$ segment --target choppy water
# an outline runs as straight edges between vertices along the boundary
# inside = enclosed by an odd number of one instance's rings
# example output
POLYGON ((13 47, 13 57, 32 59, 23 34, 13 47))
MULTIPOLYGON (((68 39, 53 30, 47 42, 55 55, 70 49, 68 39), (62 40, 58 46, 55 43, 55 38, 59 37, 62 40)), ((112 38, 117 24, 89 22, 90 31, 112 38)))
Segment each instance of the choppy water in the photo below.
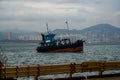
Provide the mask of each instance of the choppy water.
POLYGON ((94 61, 120 61, 120 44, 105 45, 101 44, 103 45, 85 45, 84 48, 84 52, 80 53, 37 53, 37 51, 35 50, 37 46, 37 44, 30 43, 22 44, 10 43, 12 44, 0 44, 0 46, 2 46, 3 53, 7 56, 8 60, 7 61, 7 66, 23 65, 38 64, 47 64, 62 63, 77 62, 94 61))

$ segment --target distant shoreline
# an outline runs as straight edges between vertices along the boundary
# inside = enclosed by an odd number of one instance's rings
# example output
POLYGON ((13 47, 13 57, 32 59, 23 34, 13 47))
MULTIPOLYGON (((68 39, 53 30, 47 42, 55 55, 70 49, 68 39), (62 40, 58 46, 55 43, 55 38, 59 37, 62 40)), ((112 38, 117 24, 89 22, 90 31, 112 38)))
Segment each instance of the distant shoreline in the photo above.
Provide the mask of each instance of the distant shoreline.
MULTIPOLYGON (((39 41, 40 40, 0 40, 0 44, 4 44, 15 43, 24 43, 22 44, 27 43, 37 43, 38 45, 39 41)), ((107 45, 111 44, 109 45, 114 44, 112 45, 116 44, 120 45, 120 42, 97 42, 99 43, 94 42, 96 43, 84 43, 84 45, 100 45, 109 44, 107 45)))
POLYGON ((83 45, 120 45, 120 42, 111 42, 113 43, 109 42, 101 42, 97 43, 87 43, 83 45))
POLYGON ((39 43, 39 41, 37 40, 0 40, 0 43, 39 43))

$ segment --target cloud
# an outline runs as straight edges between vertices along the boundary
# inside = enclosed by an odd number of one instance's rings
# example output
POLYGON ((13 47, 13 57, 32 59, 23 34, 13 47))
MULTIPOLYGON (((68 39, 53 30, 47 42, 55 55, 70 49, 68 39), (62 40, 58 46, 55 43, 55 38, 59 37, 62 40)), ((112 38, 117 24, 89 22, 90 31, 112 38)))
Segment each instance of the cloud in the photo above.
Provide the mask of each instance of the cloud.
POLYGON ((119 16, 120 18, 120 11, 116 11, 118 12, 114 12, 113 15, 115 16, 119 16))
POLYGON ((80 0, 58 0, 58 3, 76 3, 80 0))
POLYGON ((109 22, 113 25, 118 26, 120 25, 118 17, 120 16, 120 9, 118 5, 118 4, 120 1, 116 0, 117 1, 111 0, 4 0, 0 1, 0 24, 5 28, 12 27, 12 26, 24 29, 32 29, 34 27, 35 30, 44 30, 44 28, 38 26, 43 26, 47 21, 53 29, 60 28, 64 28, 65 26, 64 22, 66 21, 66 20, 70 22, 71 26, 76 26, 71 28, 75 28, 80 29, 85 27, 86 26, 95 25, 93 24, 102 23, 104 22, 109 23, 109 22), (28 27, 32 27, 32 28, 28 28, 28 27), (114 18, 114 22, 113 20, 114 18))

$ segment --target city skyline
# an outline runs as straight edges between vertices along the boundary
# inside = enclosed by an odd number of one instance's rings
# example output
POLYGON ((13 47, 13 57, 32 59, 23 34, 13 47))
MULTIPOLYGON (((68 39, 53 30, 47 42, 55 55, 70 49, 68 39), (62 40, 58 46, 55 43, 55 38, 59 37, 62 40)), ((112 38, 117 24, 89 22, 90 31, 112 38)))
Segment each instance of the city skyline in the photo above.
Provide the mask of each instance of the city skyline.
MULTIPOLYGON (((81 41, 81 39, 86 41, 86 43, 103 43, 101 42, 110 43, 119 43, 120 41, 120 35, 115 33, 111 34, 110 32, 95 32, 97 33, 91 32, 87 32, 83 34, 69 34, 71 35, 65 34, 60 34, 55 36, 56 39, 61 39, 68 38, 69 37, 73 43, 75 40, 76 40, 80 39, 81 41)), ((0 41, 4 42, 9 41, 16 41, 14 42, 18 41, 18 42, 22 40, 25 41, 41 41, 42 39, 42 37, 40 33, 36 34, 20 34, 22 33, 16 34, 11 32, 7 32, 9 33, 6 33, 6 38, 4 39, 0 39, 0 41)))
POLYGON ((46 23, 48 23, 49 29, 53 30, 59 28, 66 29, 66 25, 65 22, 68 21, 70 30, 71 29, 79 29, 79 30, 96 24, 107 23, 115 26, 120 27, 120 5, 119 7, 120 0, 49 0, 27 0, 0 0, 0 30, 11 29, 15 28, 16 29, 32 31, 46 31, 46 23))
MULTIPOLYGON (((53 31, 52 32, 56 34, 55 38, 58 39, 70 38, 72 42, 73 41, 80 39, 84 40, 88 43, 101 43, 101 42, 105 43, 103 42, 108 43, 116 43, 118 42, 119 44, 120 40, 120 28, 118 28, 109 24, 101 24, 93 26, 92 26, 88 28, 81 30, 70 30, 70 32, 68 35, 68 30, 66 29, 57 29, 53 31)), ((1 33, 0 35, 1 39, 0 39, 3 43, 5 41, 3 40, 8 41, 13 41, 17 42, 21 41, 25 42, 23 41, 31 41, 35 40, 39 41, 42 40, 42 37, 40 32, 18 32, 20 31, 15 32, 11 31, 12 32, 0 32, 1 33)))

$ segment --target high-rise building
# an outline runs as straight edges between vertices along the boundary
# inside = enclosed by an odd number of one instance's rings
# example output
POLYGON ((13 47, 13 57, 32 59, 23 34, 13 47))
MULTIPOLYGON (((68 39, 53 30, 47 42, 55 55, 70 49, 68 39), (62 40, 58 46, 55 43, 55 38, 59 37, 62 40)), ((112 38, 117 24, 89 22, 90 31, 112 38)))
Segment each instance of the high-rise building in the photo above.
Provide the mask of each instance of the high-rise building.
POLYGON ((12 32, 8 32, 8 40, 12 40, 12 32))

